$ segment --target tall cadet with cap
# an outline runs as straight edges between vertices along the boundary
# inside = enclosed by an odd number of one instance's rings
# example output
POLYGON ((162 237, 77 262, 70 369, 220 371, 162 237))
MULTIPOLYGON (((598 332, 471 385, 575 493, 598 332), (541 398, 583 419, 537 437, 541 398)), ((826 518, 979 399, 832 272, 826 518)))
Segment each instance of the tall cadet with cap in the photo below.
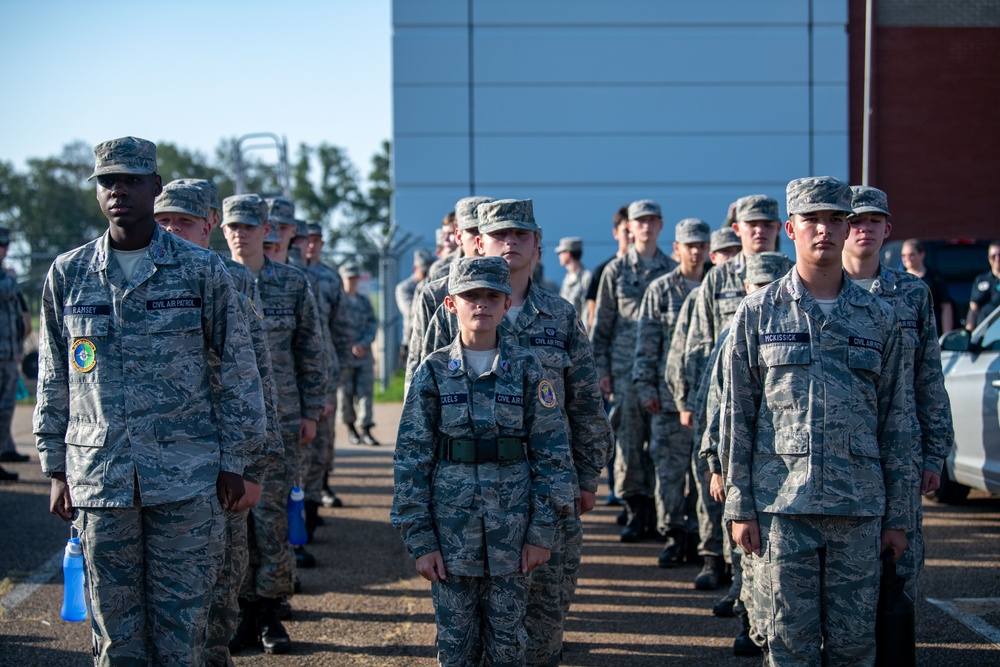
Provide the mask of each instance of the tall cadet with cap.
POLYGON ((848 233, 847 216, 852 212, 850 187, 833 177, 796 179, 788 184, 786 233, 796 245, 795 269, 776 282, 743 299, 731 325, 732 352, 725 378, 725 408, 719 444, 726 480, 726 519, 732 522, 732 537, 749 554, 743 566, 753 577, 752 623, 764 638, 770 665, 872 665, 875 651, 874 635, 880 553, 891 549, 897 557, 906 549, 906 532, 911 522, 911 423, 906 411, 902 340, 899 323, 890 306, 852 283, 841 269, 841 253, 848 233))
POLYGON ((277 408, 282 444, 280 460, 264 473, 261 501, 250 512, 250 530, 252 534, 250 564, 240 592, 241 622, 231 646, 232 650, 260 643, 267 653, 284 653, 291 649, 291 639, 277 617, 278 603, 292 595, 295 560, 289 544, 286 502, 291 489, 299 480, 299 448, 307 446, 315 436, 315 423, 322 409, 327 379, 316 304, 303 272, 264 257, 263 242, 272 232, 267 221, 267 203, 256 194, 230 196, 223 201, 223 230, 234 259, 254 274, 261 300, 277 396, 277 408))
POLYGON ((634 242, 626 254, 608 264, 602 275, 596 305, 594 326, 591 335, 597 372, 601 389, 606 397, 614 394, 621 418, 617 433, 617 447, 615 463, 615 493, 625 502, 628 518, 621 534, 622 542, 633 542, 656 535, 655 494, 656 472, 646 446, 650 436, 650 416, 642 407, 632 383, 632 375, 637 325, 642 297, 647 286, 656 278, 674 269, 678 265, 658 248, 657 239, 663 226, 660 206, 652 200, 638 200, 628 206, 628 229, 634 242))
POLYGON ((395 292, 396 303, 403 325, 402 335, 401 366, 405 368, 411 331, 411 324, 414 298, 419 288, 424 284, 427 277, 427 272, 433 260, 432 252, 422 248, 415 251, 413 257, 412 274, 396 285, 395 292))
POLYGON ((342 378, 339 396, 342 422, 346 426, 353 444, 362 443, 373 446, 380 445, 370 430, 374 427, 372 404, 374 389, 374 364, 371 353, 371 347, 377 333, 378 322, 369 298, 358 291, 362 272, 356 263, 346 263, 339 270, 344 283, 345 291, 344 303, 354 325, 353 338, 350 353, 342 362, 342 378))
MULTIPOLYGON (((426 284, 415 294, 408 349, 409 353, 406 369, 406 386, 423 357, 419 352, 424 347, 424 335, 436 311, 440 307, 447 292, 447 271, 433 275, 442 269, 435 270, 437 263, 431 266, 426 284)), ((476 239, 479 235, 477 212, 479 205, 495 200, 489 197, 475 196, 461 199, 456 203, 454 218, 456 240, 461 248, 461 256, 470 257, 481 256, 476 239)))
POLYGON ((322 491, 320 501, 325 507, 339 507, 343 505, 329 485, 329 476, 333 471, 335 446, 334 441, 334 420, 337 410, 340 373, 340 360, 349 356, 352 339, 353 324, 348 309, 344 306, 344 287, 338 271, 324 263, 322 257, 324 242, 321 225, 308 223, 308 244, 305 251, 306 271, 312 279, 321 321, 324 326, 324 334, 329 336, 337 362, 336 371, 331 377, 327 393, 327 404, 331 408, 328 414, 325 406, 317 425, 317 435, 314 441, 315 450, 320 452, 323 458, 319 463, 320 470, 313 469, 313 473, 322 475, 322 491))
MULTIPOLYGON (((683 374, 677 379, 681 382, 674 395, 685 404, 680 416, 683 424, 693 425, 699 385, 706 371, 706 363, 720 332, 730 324, 732 317, 745 295, 744 283, 745 257, 750 254, 775 251, 781 225, 777 201, 765 195, 748 195, 737 200, 735 207, 736 221, 732 228, 740 238, 742 246, 741 252, 721 266, 712 268, 706 275, 702 288, 698 291, 685 345, 683 374)), ((792 264, 789 259, 786 267, 790 269, 792 264)))
POLYGON ((244 494, 243 471, 265 441, 265 414, 261 387, 241 302, 220 259, 160 229, 154 218, 154 200, 163 187, 156 171, 156 147, 147 140, 124 136, 95 147, 98 200, 110 229, 97 240, 55 258, 43 288, 39 354, 40 368, 34 428, 43 471, 52 479, 51 511, 67 521, 73 519, 80 534, 87 567, 96 665, 131 664, 203 665, 212 583, 222 557, 223 509, 235 508, 244 494))
MULTIPOLYGON (((19 374, 18 367, 18 359, 21 355, 26 330, 24 317, 22 313, 22 296, 15 277, 4 268, 0 266, 0 448, 0 461, 9 462, 26 462, 28 457, 17 452, 10 434, 10 428, 14 412, 19 374)), ((5 260, 10 242, 10 230, 0 226, 0 265, 5 260)), ((15 481, 19 476, 15 473, 10 473, 0 468, 0 480, 15 481)))
MULTIPOLYGON (((583 325, 575 311, 566 301, 540 288, 531 278, 533 259, 537 254, 539 229, 534 218, 531 200, 501 200, 482 204, 478 208, 480 238, 478 244, 481 252, 487 257, 503 257, 509 264, 513 304, 498 328, 501 337, 531 350, 541 363, 547 380, 553 389, 567 425, 574 468, 574 492, 578 499, 573 511, 562 514, 556 524, 550 562, 536 570, 531 578, 525 624, 528 634, 527 665, 546 665, 557 661, 561 652, 564 623, 576 586, 582 550, 582 526, 580 515, 593 508, 601 470, 613 446, 609 424, 602 411, 590 347, 583 325)), ((457 318, 447 308, 440 308, 433 318, 425 338, 425 354, 447 345, 457 333, 457 318)))
POLYGON ((913 600, 917 599, 917 582, 924 560, 921 495, 934 491, 940 484, 940 471, 953 446, 954 436, 949 398, 945 389, 935 320, 930 291, 922 280, 905 272, 882 265, 880 261, 881 248, 891 231, 886 193, 868 186, 852 186, 852 215, 848 217, 849 234, 844 250, 843 261, 845 272, 858 286, 893 306, 903 332, 903 362, 908 414, 913 418, 910 460, 913 479, 918 481, 911 493, 912 530, 907 533, 908 548, 900 559, 897 574, 906 577, 906 591, 913 600))
POLYGON ((572 467, 564 422, 554 389, 536 357, 496 332, 512 301, 508 263, 498 257, 456 259, 451 267, 445 307, 459 319, 459 333, 451 344, 432 353, 419 366, 403 406, 394 458, 395 488, 391 518, 416 563, 417 572, 432 582, 440 665, 452 667, 482 664, 525 665, 526 575, 549 559, 559 514, 573 511, 572 467))
POLYGON ((583 243, 580 237, 566 237, 561 239, 555 250, 558 256, 560 265, 567 270, 560 289, 560 296, 571 303, 576 309, 581 318, 585 316, 586 295, 591 279, 591 272, 583 266, 581 261, 583 250, 583 243))
MULTIPOLYGON (((209 618, 206 663, 212 667, 229 665, 230 661, 229 643, 237 628, 240 615, 238 596, 249 562, 247 523, 249 508, 259 501, 261 493, 260 480, 268 469, 280 459, 282 448, 276 409, 276 399, 269 350, 261 316, 261 307, 257 288, 249 269, 229 258, 221 258, 242 298, 247 300, 244 305, 255 358, 261 378, 267 422, 267 438, 259 454, 244 471, 245 494, 236 507, 225 512, 225 528, 223 560, 213 588, 213 600, 209 618)), ((154 203, 154 215, 159 225, 168 231, 207 250, 212 226, 210 200, 215 187, 200 179, 178 179, 166 185, 154 203)))
MULTIPOLYGON (((686 481, 690 474, 693 443, 690 429, 681 426, 675 402, 665 381, 668 350, 682 305, 688 294, 699 286, 704 272, 704 262, 709 251, 710 226, 705 222, 694 217, 679 221, 675 228, 674 254, 680 259, 680 264, 670 272, 653 280, 646 289, 642 298, 636 330, 632 380, 642 408, 651 415, 649 453, 655 467, 656 481, 655 487, 659 531, 666 536, 666 543, 658 564, 666 569, 681 564, 688 538, 685 519, 686 481)), ((718 563, 707 561, 705 566, 720 571, 725 568, 720 558, 718 563)))

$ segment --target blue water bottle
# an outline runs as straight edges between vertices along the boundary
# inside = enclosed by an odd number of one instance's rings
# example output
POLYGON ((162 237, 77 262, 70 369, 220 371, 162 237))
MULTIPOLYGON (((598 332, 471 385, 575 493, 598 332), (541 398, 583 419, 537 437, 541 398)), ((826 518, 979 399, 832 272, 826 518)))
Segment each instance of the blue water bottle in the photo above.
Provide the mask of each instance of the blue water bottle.
POLYGON ((61 616, 65 621, 76 622, 86 620, 88 615, 85 596, 84 577, 84 562, 82 549, 79 537, 71 537, 65 547, 63 563, 64 583, 64 596, 61 611, 61 616))
POLYGON ((298 486, 294 486, 287 501, 287 506, 289 529, 289 542, 293 545, 298 546, 306 544, 307 540, 304 512, 304 493, 298 486))

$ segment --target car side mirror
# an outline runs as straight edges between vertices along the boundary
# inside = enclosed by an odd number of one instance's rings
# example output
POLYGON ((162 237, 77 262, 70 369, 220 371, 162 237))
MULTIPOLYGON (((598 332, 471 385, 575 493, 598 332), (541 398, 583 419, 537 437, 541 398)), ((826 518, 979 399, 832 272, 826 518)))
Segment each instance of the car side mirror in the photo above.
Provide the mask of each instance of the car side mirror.
POLYGON ((971 339, 971 332, 964 329, 957 329, 946 333, 940 338, 941 351, 964 352, 969 352, 972 346, 971 339))

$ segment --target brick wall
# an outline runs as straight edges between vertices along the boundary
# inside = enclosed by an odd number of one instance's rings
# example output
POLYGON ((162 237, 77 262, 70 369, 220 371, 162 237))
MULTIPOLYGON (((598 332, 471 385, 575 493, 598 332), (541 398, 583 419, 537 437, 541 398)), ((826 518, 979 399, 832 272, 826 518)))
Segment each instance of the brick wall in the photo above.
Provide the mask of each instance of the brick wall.
MULTIPOLYGON (((1000 235, 998 220, 1000 176, 1000 29, 992 27, 940 27, 884 26, 879 22, 874 33, 870 184, 887 191, 899 237, 946 238, 960 236, 991 238, 1000 235)), ((850 159, 852 184, 861 181, 864 66, 864 0, 850 0, 850 159)), ((974 5, 978 3, 902 3, 897 0, 889 4, 931 5, 974 5)), ((980 19, 989 12, 972 13, 980 19)))

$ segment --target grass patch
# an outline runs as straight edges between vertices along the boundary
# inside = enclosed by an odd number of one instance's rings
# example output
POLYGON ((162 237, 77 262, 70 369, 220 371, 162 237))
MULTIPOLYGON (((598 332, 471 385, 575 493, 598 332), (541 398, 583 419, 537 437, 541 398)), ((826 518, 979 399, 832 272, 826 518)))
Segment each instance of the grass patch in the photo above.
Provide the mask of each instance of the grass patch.
POLYGON ((400 369, 391 379, 389 384, 383 392, 380 389, 379 383, 376 382, 373 400, 376 403, 401 403, 404 399, 404 382, 405 372, 400 369))

